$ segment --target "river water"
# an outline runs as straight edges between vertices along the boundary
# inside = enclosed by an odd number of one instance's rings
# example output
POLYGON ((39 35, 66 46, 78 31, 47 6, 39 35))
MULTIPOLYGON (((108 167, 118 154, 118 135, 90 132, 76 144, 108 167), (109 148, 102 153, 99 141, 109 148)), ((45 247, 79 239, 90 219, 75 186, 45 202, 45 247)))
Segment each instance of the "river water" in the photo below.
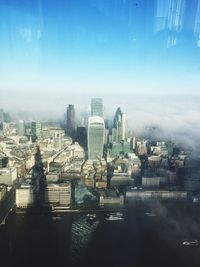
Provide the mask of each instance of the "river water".
POLYGON ((5 225, 0 227, 0 266, 5 267, 41 266, 45 267, 58 266, 110 266, 126 266, 135 267, 150 266, 154 267, 158 266, 165 267, 174 266, 178 267, 191 266, 200 266, 200 246, 196 245, 190 246, 184 246, 182 243, 186 240, 198 240, 200 243, 200 207, 198 203, 190 203, 184 202, 180 203, 170 202, 172 203, 149 202, 147 203, 136 203, 126 211, 123 211, 123 220, 109 221, 105 219, 108 212, 96 212, 98 218, 92 222, 87 219, 86 213, 70 213, 53 215, 49 214, 40 214, 18 215, 14 213, 10 214, 5 225))

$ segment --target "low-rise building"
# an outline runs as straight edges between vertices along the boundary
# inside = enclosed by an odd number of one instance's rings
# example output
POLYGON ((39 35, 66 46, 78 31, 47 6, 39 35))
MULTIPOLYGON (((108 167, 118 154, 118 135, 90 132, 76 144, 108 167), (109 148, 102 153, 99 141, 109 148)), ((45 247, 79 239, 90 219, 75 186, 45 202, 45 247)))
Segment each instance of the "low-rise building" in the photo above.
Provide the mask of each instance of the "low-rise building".
POLYGON ((45 189, 45 203, 50 205, 57 206, 61 206, 66 208, 70 208, 71 204, 71 183, 68 181, 64 181, 66 182, 54 183, 48 183, 45 189))
POLYGON ((161 199, 165 200, 169 199, 180 200, 186 200, 187 198, 187 192, 183 191, 151 191, 140 191, 132 190, 126 192, 126 203, 128 203, 134 200, 142 200, 157 199, 161 199))
POLYGON ((19 208, 26 208, 30 207, 34 205, 35 197, 35 188, 31 183, 27 181, 28 182, 22 183, 20 187, 16 189, 16 207, 19 208))
POLYGON ((7 167, 9 168, 4 168, 0 169, 0 183, 1 183, 5 184, 9 186, 13 185, 13 184, 17 179, 17 168, 15 167, 7 167))
POLYGON ((123 207, 124 205, 124 197, 125 196, 121 195, 113 189, 100 189, 98 190, 99 198, 99 203, 100 207, 108 207, 112 206, 119 207, 123 207))
POLYGON ((155 177, 155 176, 153 177, 142 177, 142 186, 145 187, 159 187, 160 185, 161 178, 159 177, 155 177))

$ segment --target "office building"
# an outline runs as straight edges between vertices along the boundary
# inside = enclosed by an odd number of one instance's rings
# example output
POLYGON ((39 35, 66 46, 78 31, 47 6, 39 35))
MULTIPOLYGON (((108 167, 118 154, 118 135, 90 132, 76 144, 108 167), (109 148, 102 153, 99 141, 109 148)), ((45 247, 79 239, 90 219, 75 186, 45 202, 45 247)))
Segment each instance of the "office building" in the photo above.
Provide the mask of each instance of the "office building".
POLYGON ((66 134, 71 137, 74 137, 75 133, 75 110, 74 105, 70 104, 69 104, 67 108, 66 124, 66 134))
POLYGON ((89 117, 88 126, 88 156, 89 160, 97 160, 102 158, 103 154, 103 148, 105 132, 105 126, 103 118, 102 118, 98 116, 92 116, 94 117, 89 117))
POLYGON ((19 208, 26 208, 30 207, 34 205, 35 195, 35 187, 29 182, 23 182, 20 187, 16 189, 16 207, 19 208))
POLYGON ((4 113, 3 109, 0 109, 0 122, 3 123, 4 121, 4 113))
POLYGON ((31 128, 32 136, 34 141, 37 139, 41 139, 42 137, 42 123, 40 122, 35 122, 35 121, 31 123, 31 128))
POLYGON ((103 103, 101 98, 92 98, 91 103, 91 116, 98 116, 103 117, 103 103))
POLYGON ((19 120, 18 125, 18 135, 20 136, 24 136, 25 134, 25 122, 23 120, 19 120))
POLYGON ((125 139, 126 123, 126 118, 125 114, 121 111, 120 107, 119 107, 116 112, 114 117, 113 126, 112 134, 113 136, 113 142, 117 142, 118 143, 125 139))
POLYGON ((78 129, 77 130, 76 139, 79 144, 85 148, 87 145, 87 131, 85 126, 80 126, 76 128, 78 129))
POLYGON ((45 191, 45 203, 50 205, 61 206, 68 208, 70 207, 71 203, 71 183, 68 181, 64 181, 66 182, 58 183, 50 183, 46 186, 45 191))

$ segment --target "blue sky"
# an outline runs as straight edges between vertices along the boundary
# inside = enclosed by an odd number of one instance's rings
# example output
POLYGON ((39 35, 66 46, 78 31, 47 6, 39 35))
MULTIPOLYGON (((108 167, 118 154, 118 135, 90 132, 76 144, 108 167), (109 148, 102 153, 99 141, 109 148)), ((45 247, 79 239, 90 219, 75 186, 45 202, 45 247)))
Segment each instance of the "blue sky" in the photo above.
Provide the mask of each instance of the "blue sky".
POLYGON ((87 102, 91 97, 116 98, 133 98, 137 95, 194 94, 199 94, 200 74, 200 0, 194 0, 67 0, 58 0, 54 1, 44 0, 0 0, 0 86, 1 96, 0 105, 4 108, 14 107, 18 108, 33 109, 36 103, 45 103, 47 109, 51 109, 53 104, 56 100, 62 110, 70 102, 78 103, 87 102))

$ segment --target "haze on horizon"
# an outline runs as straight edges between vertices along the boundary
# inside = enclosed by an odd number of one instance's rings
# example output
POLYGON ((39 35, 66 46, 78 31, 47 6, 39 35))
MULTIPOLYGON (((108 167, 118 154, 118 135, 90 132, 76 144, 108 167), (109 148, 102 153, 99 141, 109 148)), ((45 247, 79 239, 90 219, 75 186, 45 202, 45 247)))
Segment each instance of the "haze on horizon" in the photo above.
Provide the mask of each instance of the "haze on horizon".
POLYGON ((78 112, 86 111, 92 97, 102 97, 108 115, 113 116, 116 109, 119 105, 128 115, 130 128, 139 128, 147 124, 161 125, 166 129, 184 130, 189 129, 192 134, 200 123, 199 89, 200 77, 200 0, 134 0, 59 0, 55 1, 41 0, 0 0, 0 34, 1 38, 0 47, 0 107, 11 113, 25 112, 46 118, 55 118, 62 117, 68 104, 74 104, 78 112))

